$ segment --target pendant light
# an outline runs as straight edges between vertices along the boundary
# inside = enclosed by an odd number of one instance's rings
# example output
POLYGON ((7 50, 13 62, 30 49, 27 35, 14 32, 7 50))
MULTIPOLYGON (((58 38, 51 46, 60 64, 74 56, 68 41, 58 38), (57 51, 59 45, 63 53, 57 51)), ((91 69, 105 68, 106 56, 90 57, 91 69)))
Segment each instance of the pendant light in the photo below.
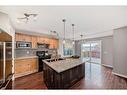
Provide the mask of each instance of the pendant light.
POLYGON ((74 39, 74 26, 76 25, 72 24, 72 28, 73 34, 73 40, 72 44, 74 45, 75 44, 74 39))
POLYGON ((64 35, 63 44, 67 43, 65 41, 65 27, 66 29, 65 24, 66 20, 65 19, 61 20, 63 21, 64 27, 64 35))
POLYGON ((80 35, 81 39, 81 43, 83 43, 83 35, 82 34, 80 35))

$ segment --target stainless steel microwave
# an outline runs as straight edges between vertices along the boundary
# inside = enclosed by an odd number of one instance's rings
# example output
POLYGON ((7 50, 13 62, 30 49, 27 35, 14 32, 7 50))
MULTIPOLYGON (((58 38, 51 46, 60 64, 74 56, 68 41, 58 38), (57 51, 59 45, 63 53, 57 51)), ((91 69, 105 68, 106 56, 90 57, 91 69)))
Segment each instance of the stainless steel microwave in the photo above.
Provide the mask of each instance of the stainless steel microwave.
POLYGON ((18 41, 16 43, 16 48, 31 48, 32 47, 32 43, 30 42, 18 41))

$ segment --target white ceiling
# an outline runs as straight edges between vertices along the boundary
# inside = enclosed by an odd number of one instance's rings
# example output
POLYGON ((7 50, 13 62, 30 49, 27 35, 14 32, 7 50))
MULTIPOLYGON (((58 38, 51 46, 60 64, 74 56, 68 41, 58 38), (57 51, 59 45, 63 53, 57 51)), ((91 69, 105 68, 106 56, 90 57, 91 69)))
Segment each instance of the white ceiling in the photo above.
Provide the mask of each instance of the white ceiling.
POLYGON ((19 30, 23 30, 35 32, 39 33, 48 34, 50 33, 50 30, 56 31, 59 33, 60 37, 63 37, 63 24, 62 19, 66 18, 66 38, 72 38, 71 24, 73 23, 76 25, 75 28, 75 39, 80 39, 80 34, 82 33, 86 37, 91 35, 95 35, 102 32, 102 33, 110 31, 113 29, 121 27, 127 25, 127 7, 125 6, 1 6, 0 9, 0 11, 6 12, 10 17, 15 28, 19 30), (17 18, 23 17, 24 12, 25 13, 37 13, 38 15, 38 16, 36 21, 30 21, 27 23, 20 23, 22 24, 17 23, 17 18))

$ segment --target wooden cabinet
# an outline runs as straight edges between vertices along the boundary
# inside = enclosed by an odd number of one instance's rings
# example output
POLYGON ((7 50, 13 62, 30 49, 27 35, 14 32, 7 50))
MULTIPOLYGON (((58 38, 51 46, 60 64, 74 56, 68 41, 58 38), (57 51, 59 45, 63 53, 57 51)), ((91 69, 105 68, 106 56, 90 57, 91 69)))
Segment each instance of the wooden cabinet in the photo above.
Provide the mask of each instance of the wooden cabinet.
POLYGON ((32 36, 32 48, 37 48, 37 37, 36 36, 32 36))
POLYGON ((81 79, 84 77, 85 77, 85 63, 81 64, 77 66, 64 71, 59 73, 57 72, 45 63, 44 62, 44 66, 43 75, 44 81, 48 89, 67 89, 76 83, 81 79))
POLYGON ((45 43, 45 38, 40 36, 37 37, 37 42, 40 43, 45 43))
POLYGON ((53 40, 54 39, 50 39, 50 41, 49 45, 50 43, 49 48, 52 49, 53 47, 53 43, 54 45, 53 40))
POLYGON ((15 36, 15 40, 18 41, 22 41, 23 39, 22 38, 22 34, 16 33, 15 36))
POLYGON ((59 47, 59 42, 56 38, 54 41, 54 47, 57 48, 59 47))
POLYGON ((37 37, 37 43, 42 43, 43 41, 42 37, 38 36, 37 37))
POLYGON ((38 36, 37 38, 37 42, 40 43, 44 43, 49 44, 50 43, 50 39, 45 37, 38 36))
POLYGON ((49 38, 45 38, 45 42, 46 44, 50 44, 50 39, 49 38))
POLYGON ((59 44, 59 41, 56 39, 50 39, 50 44, 49 48, 52 49, 57 49, 59 44))
POLYGON ((32 38, 30 35, 23 34, 17 33, 16 32, 15 38, 16 36, 16 41, 22 41, 31 42, 32 38))
POLYGON ((27 59, 16 59, 15 62, 15 78, 19 77, 33 73, 38 71, 38 62, 37 58, 29 58, 27 59))
POLYGON ((18 41, 22 41, 31 42, 32 44, 32 48, 37 48, 37 43, 44 43, 49 44, 49 48, 52 49, 57 49, 59 46, 59 40, 55 39, 51 38, 53 39, 49 38, 40 36, 33 36, 19 33, 16 33, 15 36, 15 40, 18 41))
POLYGON ((31 71, 35 72, 33 71, 38 70, 38 67, 37 62, 38 64, 37 59, 31 59, 30 67, 30 71, 31 71))

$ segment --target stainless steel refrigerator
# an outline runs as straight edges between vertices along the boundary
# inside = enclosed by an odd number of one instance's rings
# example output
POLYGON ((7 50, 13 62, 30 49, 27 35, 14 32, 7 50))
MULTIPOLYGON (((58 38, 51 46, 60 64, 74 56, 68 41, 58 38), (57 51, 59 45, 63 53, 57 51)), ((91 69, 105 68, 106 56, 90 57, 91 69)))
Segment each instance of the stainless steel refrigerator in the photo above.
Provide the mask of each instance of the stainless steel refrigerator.
POLYGON ((8 34, 2 30, 0 28, 0 89, 11 89, 12 87, 12 75, 13 77, 12 70, 12 37, 8 34))

